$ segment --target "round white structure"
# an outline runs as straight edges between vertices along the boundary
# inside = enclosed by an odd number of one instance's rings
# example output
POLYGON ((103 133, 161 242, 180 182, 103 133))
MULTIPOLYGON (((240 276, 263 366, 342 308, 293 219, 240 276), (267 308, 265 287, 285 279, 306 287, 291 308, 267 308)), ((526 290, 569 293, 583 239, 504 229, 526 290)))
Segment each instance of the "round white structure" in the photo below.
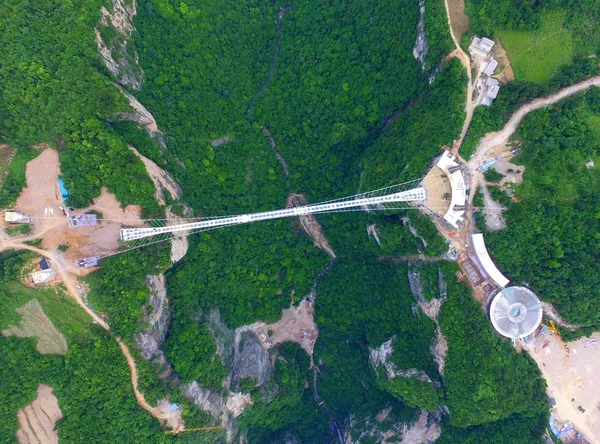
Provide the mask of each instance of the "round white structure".
POLYGON ((541 303, 538 297, 530 290, 524 287, 507 287, 495 296, 490 307, 490 317, 492 324, 497 331, 502 335, 513 339, 522 338, 533 333, 539 325, 541 321, 543 313, 541 303))

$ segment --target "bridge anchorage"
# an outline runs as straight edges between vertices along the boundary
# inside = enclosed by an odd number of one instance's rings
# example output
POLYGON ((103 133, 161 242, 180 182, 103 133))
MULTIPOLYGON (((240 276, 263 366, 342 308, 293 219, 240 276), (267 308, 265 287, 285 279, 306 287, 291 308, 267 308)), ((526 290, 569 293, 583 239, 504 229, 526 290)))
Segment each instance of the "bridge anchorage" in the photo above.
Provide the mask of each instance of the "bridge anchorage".
POLYGON ((163 234, 183 232, 181 234, 208 230, 214 228, 289 217, 347 211, 377 211, 397 209, 420 208, 427 199, 427 190, 421 183, 422 178, 413 181, 347 197, 321 203, 295 207, 279 210, 230 216, 196 219, 192 222, 160 227, 149 227, 125 228, 120 230, 120 237, 122 241, 128 242, 163 234))

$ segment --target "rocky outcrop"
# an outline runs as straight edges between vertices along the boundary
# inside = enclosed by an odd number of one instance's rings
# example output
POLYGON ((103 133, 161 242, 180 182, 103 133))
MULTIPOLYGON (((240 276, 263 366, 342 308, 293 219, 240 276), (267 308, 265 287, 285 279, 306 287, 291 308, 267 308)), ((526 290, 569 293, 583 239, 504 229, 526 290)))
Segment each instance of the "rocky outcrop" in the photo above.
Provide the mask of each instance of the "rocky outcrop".
MULTIPOLYGON (((314 241, 316 246, 326 252, 334 260, 336 256, 327 239, 325 238, 322 227, 316 220, 313 214, 306 214, 308 215, 299 216, 298 218, 303 229, 314 241)), ((286 207, 286 208, 290 208, 309 204, 303 194, 290 193, 286 207)))
POLYGON ((129 86, 136 90, 140 89, 145 79, 144 73, 138 62, 138 54, 129 41, 134 30, 133 21, 136 14, 136 0, 129 1, 123 0, 112 0, 112 11, 108 11, 103 5, 101 9, 102 16, 98 25, 95 29, 97 45, 106 67, 119 84, 129 86), (103 36, 111 36, 105 41, 103 36), (110 32, 103 32, 109 29, 113 30, 110 32))
MULTIPOLYGON (((189 246, 188 237, 188 231, 179 231, 175 233, 174 232, 171 240, 171 263, 174 264, 182 259, 188 251, 189 246)), ((181 223, 190 221, 184 221, 184 217, 191 217, 192 213, 192 209, 186 204, 183 204, 183 218, 175 214, 172 210, 172 206, 167 207, 165 212, 167 220, 169 224, 181 223)))
POLYGON ((146 282, 150 290, 149 306, 144 307, 144 322, 148 324, 148 327, 144 328, 138 333, 134 335, 134 339, 141 351, 143 359, 157 362, 160 366, 162 372, 161 377, 165 378, 169 376, 172 371, 161 347, 165 339, 168 330, 170 317, 166 292, 164 275, 162 273, 158 275, 147 275, 146 282))
POLYGON ((376 225, 377 224, 370 224, 372 225, 367 225, 367 232, 369 239, 373 237, 377 243, 380 248, 381 244, 380 239, 377 232, 376 225))
POLYGON ((435 322, 436 326, 434 340, 430 347, 430 351, 438 366, 438 372, 442 377, 444 374, 445 360, 448 348, 447 341, 444 336, 439 325, 438 318, 439 312, 447 295, 447 286, 445 278, 441 270, 438 269, 438 286, 439 298, 433 298, 429 301, 425 301, 422 289, 422 284, 418 270, 412 268, 408 273, 408 279, 412 294, 416 298, 418 307, 424 314, 435 322))
POLYGON ((220 394, 209 389, 204 388, 199 385, 197 381, 191 383, 182 385, 182 393, 196 404, 199 409, 210 414, 216 420, 221 420, 224 412, 225 405, 220 394))
POLYGON ((234 342, 235 332, 227 327, 227 326, 221 319, 219 309, 211 309, 208 314, 207 319, 207 326, 209 330, 214 337, 217 349, 217 353, 221 359, 222 364, 227 367, 231 366, 233 362, 234 352, 234 342))
POLYGON ((417 35, 413 51, 413 55, 420 63, 424 72, 427 68, 425 59, 429 51, 429 46, 427 42, 424 22, 425 4, 424 0, 419 0, 419 21, 417 27, 417 35))
POLYGON ((267 350, 253 331, 245 331, 240 333, 236 333, 236 337, 234 351, 234 358, 231 375, 231 382, 230 389, 234 392, 239 392, 239 387, 241 379, 246 378, 251 378, 256 382, 256 386, 264 385, 270 378, 272 374, 271 361, 267 350))
POLYGON ((133 121, 145 129, 152 138, 157 141, 162 148, 166 150, 166 145, 164 135, 158 128, 156 121, 151 113, 132 95, 119 85, 116 85, 120 92, 125 96, 134 112, 121 112, 115 113, 115 117, 128 121, 133 121))
POLYGON ((383 444, 431 444, 442 434, 440 425, 442 416, 439 412, 429 412, 421 409, 411 422, 397 422, 390 424, 392 407, 388 406, 375 415, 369 414, 352 414, 344 424, 343 443, 348 444, 359 442, 375 442, 383 444))
POLYGON ((412 224, 409 218, 407 217, 402 217, 402 221, 404 226, 408 226, 410 233, 415 237, 419 239, 422 243, 425 249, 428 245, 425 239, 421 236, 419 234, 415 227, 412 224))
POLYGON ((155 198, 159 204, 164 205, 166 204, 164 191, 167 190, 172 200, 178 200, 183 194, 181 187, 175 181, 171 174, 161 168, 153 161, 144 156, 137 151, 138 150, 129 144, 128 147, 143 163, 149 176, 155 187, 155 198))

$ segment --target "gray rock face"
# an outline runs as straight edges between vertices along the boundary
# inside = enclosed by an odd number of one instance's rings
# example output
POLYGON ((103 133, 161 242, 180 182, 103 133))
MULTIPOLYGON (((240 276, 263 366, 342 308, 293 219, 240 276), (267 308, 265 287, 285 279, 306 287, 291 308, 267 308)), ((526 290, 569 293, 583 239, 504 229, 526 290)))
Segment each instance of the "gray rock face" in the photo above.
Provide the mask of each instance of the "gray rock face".
POLYGON ((145 80, 145 75, 138 63, 138 56, 135 50, 130 43, 130 39, 134 30, 133 21, 136 14, 136 1, 132 1, 129 5, 125 0, 112 0, 112 12, 110 12, 103 6, 101 9, 102 16, 98 26, 101 28, 111 28, 116 31, 111 39, 106 41, 102 38, 101 31, 96 27, 96 41, 102 58, 107 68, 119 83, 123 85, 130 85, 134 90, 139 90, 145 80))
POLYGON ((232 365, 234 354, 234 331, 228 328, 226 324, 221 319, 219 309, 211 309, 208 314, 207 319, 207 326, 214 338, 217 348, 217 352, 224 366, 229 367, 232 365))
POLYGON ((182 393, 196 404, 200 410, 210 413, 214 418, 218 420, 222 417, 224 410, 224 403, 221 395, 209 389, 200 387, 198 383, 195 381, 191 383, 182 385, 182 393))
POLYGON ((417 37, 415 43, 413 51, 413 55, 415 59, 419 61, 424 71, 427 69, 425 61, 426 56, 429 50, 429 46, 427 42, 425 30, 424 21, 425 4, 424 0, 419 0, 419 20, 417 28, 417 37))
POLYGON ((165 339, 169 325, 169 315, 168 300, 166 297, 165 281, 163 273, 158 275, 147 275, 146 282, 150 290, 149 307, 144 307, 145 316, 143 321, 150 325, 146 328, 142 329, 141 332, 134 335, 134 339, 141 350, 143 359, 148 360, 156 360, 164 369, 162 377, 168 377, 171 373, 171 369, 167 360, 161 347, 165 339))
POLYGON ((271 378, 271 364, 268 352, 264 347, 257 336, 252 332, 247 331, 241 334, 241 339, 235 350, 234 361, 231 379, 231 391, 239 391, 239 383, 242 378, 253 378, 257 383, 257 385, 262 385, 271 378))

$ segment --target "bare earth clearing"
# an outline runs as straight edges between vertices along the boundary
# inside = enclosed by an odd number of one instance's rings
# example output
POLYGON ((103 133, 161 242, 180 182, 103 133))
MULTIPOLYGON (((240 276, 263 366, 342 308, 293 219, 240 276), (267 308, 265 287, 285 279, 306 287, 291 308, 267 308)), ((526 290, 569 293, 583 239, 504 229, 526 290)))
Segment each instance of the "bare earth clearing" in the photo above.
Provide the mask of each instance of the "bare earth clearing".
MULTIPOLYGON (((110 254, 118 250, 120 223, 102 223, 95 227, 69 228, 66 218, 59 207, 65 205, 61 199, 58 183, 58 178, 60 174, 60 165, 57 151, 50 149, 46 149, 35 159, 27 164, 26 171, 27 185, 17 200, 15 208, 33 218, 33 235, 18 240, 23 241, 27 239, 42 239, 42 249, 52 251, 69 265, 81 258, 90 256, 110 254), (63 254, 58 254, 57 249, 59 245, 68 245, 68 250, 63 254)), ((140 216, 141 208, 137 206, 128 206, 123 210, 114 195, 109 193, 103 188, 101 194, 89 208, 73 212, 72 214, 82 214, 89 210, 94 210, 100 213, 104 219, 131 220, 132 225, 141 223, 140 216)), ((70 271, 81 274, 82 270, 73 267, 70 271)))
MULTIPOLYGON (((600 372, 600 343, 592 344, 589 338, 584 338, 568 344, 572 352, 567 352, 561 339, 552 333, 541 335, 536 341, 523 345, 537 363, 548 384, 548 394, 556 400, 555 415, 563 421, 571 421, 590 443, 600 443, 600 390, 598 390, 598 376, 600 372), (582 406, 586 413, 579 412, 577 406, 582 406)), ((596 333, 591 337, 600 340, 600 333, 596 333)))
POLYGON ((36 348, 39 353, 44 354, 54 354, 65 355, 67 352, 67 344, 65 339, 61 333, 56 329, 52 323, 44 313, 40 304, 36 299, 33 299, 22 307, 15 309, 22 317, 18 326, 9 325, 7 329, 1 332, 5 337, 14 336, 22 338, 34 337, 38 339, 36 348))
POLYGON ((279 321, 272 324, 266 324, 263 322, 259 322, 238 328, 236 332, 237 336, 246 331, 253 331, 267 350, 278 344, 288 341, 298 343, 312 359, 314 345, 318 336, 318 330, 314 321, 314 304, 305 298, 299 303, 297 307, 293 305, 289 308, 282 311, 282 315, 279 321))
POLYGON ((480 190, 483 195, 485 209, 481 210, 484 216, 487 229, 492 232, 498 231, 506 227, 506 221, 502 214, 502 205, 491 197, 490 193, 485 183, 480 183, 480 190))
POLYGON ((514 80, 515 78, 514 72, 512 66, 505 49, 502 44, 499 38, 497 38, 492 53, 493 57, 499 62, 499 68, 498 66, 499 73, 494 76, 503 82, 509 82, 514 80))
POLYGON ((469 18, 465 11, 465 0, 448 0, 448 7, 449 19, 453 35, 455 36, 458 42, 460 42, 465 31, 466 32, 469 26, 469 18))
POLYGON ((38 395, 36 400, 17 413, 20 427, 16 435, 19 444, 55 444, 59 443, 57 434, 54 430, 55 423, 64 417, 59 407, 57 398, 52 393, 53 389, 46 385, 39 385, 37 391, 38 395))

